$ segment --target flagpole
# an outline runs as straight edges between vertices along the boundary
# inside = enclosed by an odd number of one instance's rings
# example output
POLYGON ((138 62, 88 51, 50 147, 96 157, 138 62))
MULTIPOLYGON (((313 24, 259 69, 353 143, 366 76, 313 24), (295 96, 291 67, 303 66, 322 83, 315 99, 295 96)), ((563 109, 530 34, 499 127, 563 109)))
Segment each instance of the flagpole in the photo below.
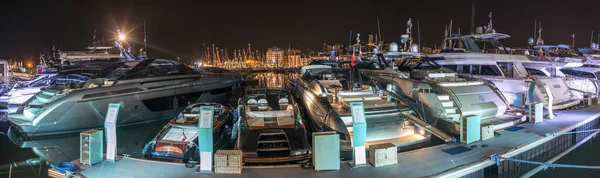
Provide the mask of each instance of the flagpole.
POLYGON ((148 56, 148 51, 149 51, 147 47, 147 38, 146 29, 146 25, 145 21, 146 23, 146 18, 144 18, 144 46, 146 54, 146 58, 148 58, 149 54, 148 56))

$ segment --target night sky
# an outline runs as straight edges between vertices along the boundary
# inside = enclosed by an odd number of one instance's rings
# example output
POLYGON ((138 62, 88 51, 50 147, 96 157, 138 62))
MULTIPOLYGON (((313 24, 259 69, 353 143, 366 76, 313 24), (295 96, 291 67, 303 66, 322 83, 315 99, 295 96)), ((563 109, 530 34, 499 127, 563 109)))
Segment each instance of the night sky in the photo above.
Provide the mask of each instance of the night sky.
POLYGON ((459 27, 462 33, 470 33, 471 4, 476 4, 476 14, 475 25, 480 26, 487 24, 489 11, 493 10, 494 28, 500 33, 510 34, 512 38, 501 41, 507 46, 525 46, 527 39, 533 35, 534 20, 542 21, 545 44, 571 44, 571 34, 576 33, 576 46, 589 46, 591 31, 600 32, 600 1, 485 1, 451 1, 444 2, 421 0, 411 2, 403 0, 389 1, 306 1, 290 2, 283 0, 269 2, 261 1, 226 1, 222 0, 183 2, 172 0, 154 1, 42 1, 38 2, 24 1, 0 2, 0 58, 37 59, 40 52, 51 49, 53 44, 65 50, 74 50, 81 49, 90 44, 94 29, 98 29, 98 40, 104 38, 107 44, 111 44, 117 28, 129 31, 128 37, 139 42, 131 42, 135 50, 142 46, 138 43, 143 40, 143 20, 146 19, 147 33, 151 56, 171 59, 176 57, 187 58, 201 52, 205 45, 215 44, 230 51, 252 44, 253 49, 265 49, 272 46, 288 47, 319 50, 323 43, 347 43, 350 30, 361 33, 362 41, 367 41, 367 34, 376 34, 377 28, 376 17, 379 16, 383 37, 389 41, 398 41, 406 26, 406 20, 411 16, 416 31, 416 20, 420 21, 421 43, 429 47, 441 42, 445 26, 453 19, 455 33, 459 27))

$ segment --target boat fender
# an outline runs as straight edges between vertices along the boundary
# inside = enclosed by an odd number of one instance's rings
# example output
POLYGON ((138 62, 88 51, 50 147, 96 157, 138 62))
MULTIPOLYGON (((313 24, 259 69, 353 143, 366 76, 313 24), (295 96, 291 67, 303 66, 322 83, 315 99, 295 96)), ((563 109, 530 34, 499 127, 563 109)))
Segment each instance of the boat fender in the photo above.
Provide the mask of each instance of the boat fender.
POLYGON ((77 166, 73 163, 69 162, 61 162, 57 164, 54 167, 55 170, 62 173, 66 173, 66 171, 72 172, 76 170, 77 170, 77 166))

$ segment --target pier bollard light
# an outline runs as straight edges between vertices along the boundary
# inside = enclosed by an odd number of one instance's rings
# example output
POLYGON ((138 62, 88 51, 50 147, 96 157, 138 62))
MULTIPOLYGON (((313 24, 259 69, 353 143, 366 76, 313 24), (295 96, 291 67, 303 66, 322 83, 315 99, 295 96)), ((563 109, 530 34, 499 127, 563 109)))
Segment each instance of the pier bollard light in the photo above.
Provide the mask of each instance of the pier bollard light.
POLYGON ((367 126, 366 119, 364 111, 364 104, 361 102, 351 102, 350 105, 351 113, 353 121, 353 132, 352 139, 353 157, 353 161, 348 163, 354 168, 362 167, 367 165, 366 154, 366 136, 367 126))
POLYGON ((200 154, 200 167, 195 171, 198 173, 212 173, 213 161, 213 124, 214 110, 214 106, 201 106, 200 109, 198 124, 198 143, 200 154))
POLYGON ((107 142, 106 149, 106 160, 109 161, 115 162, 117 159, 117 148, 116 123, 121 103, 110 103, 108 107, 108 110, 106 116, 104 127, 105 127, 106 137, 106 144, 107 142))

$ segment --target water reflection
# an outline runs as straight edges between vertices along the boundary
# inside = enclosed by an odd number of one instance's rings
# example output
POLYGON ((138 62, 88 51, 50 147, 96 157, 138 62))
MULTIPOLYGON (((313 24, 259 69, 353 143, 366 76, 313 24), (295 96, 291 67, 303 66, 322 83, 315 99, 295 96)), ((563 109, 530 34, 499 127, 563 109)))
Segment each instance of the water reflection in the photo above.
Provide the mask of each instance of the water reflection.
MULTIPOLYGON (((52 164, 65 161, 71 161, 79 158, 79 135, 72 135, 63 137, 31 140, 24 136, 22 136, 11 128, 7 134, 10 140, 16 145, 22 148, 30 148, 36 155, 52 164)), ((118 155, 128 154, 132 157, 140 157, 142 156, 141 152, 145 144, 150 141, 167 122, 168 121, 162 121, 149 124, 132 127, 121 128, 117 129, 117 149, 118 155)))
POLYGON ((285 88, 286 85, 288 81, 292 79, 299 78, 301 75, 298 73, 277 73, 271 72, 269 73, 258 73, 252 74, 247 77, 246 78, 250 86, 260 88, 285 88))

